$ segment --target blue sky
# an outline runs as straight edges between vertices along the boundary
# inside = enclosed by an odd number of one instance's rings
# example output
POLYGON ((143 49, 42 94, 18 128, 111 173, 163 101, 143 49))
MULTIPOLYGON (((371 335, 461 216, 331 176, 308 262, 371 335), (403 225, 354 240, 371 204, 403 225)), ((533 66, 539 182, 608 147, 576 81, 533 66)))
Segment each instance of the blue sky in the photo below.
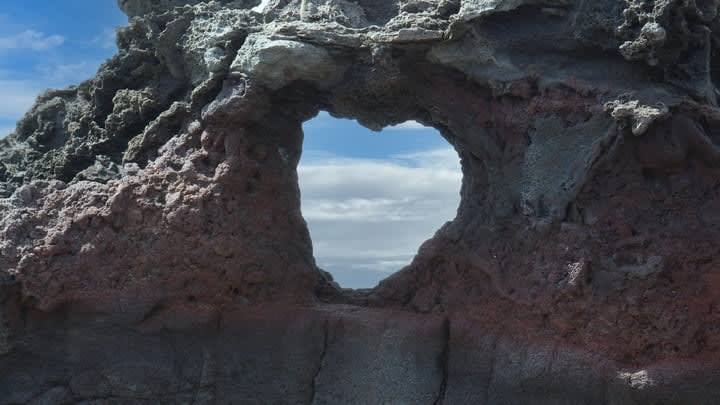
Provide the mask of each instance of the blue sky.
POLYGON ((374 132, 349 119, 335 119, 326 112, 321 112, 316 118, 305 123, 303 127, 306 134, 310 132, 311 136, 306 136, 304 150, 331 150, 335 153, 348 157, 359 158, 369 158, 388 157, 399 154, 449 147, 448 143, 442 138, 436 130, 411 121, 395 126, 387 128, 380 132, 374 132))
POLYGON ((332 273, 341 286, 351 288, 368 288, 411 262, 419 246, 433 234, 445 222, 454 218, 459 202, 461 175, 458 155, 435 129, 425 127, 415 122, 407 122, 397 126, 385 128, 382 132, 373 132, 351 120, 333 118, 322 111, 316 118, 305 123, 303 127, 305 133, 304 148, 298 171, 303 212, 313 240, 314 254, 320 267, 332 273))
MULTIPOLYGON (((461 176, 457 154, 435 130, 411 121, 373 133, 352 120, 333 118, 322 111, 317 117, 303 124, 305 135, 303 155, 298 169, 303 211, 313 239, 315 257, 320 267, 331 272, 343 287, 368 288, 410 262, 418 247, 446 221, 454 217, 458 205, 461 176)), ((115 0, 4 0, 0 6, 0 137, 12 132, 16 122, 31 105, 38 93, 47 88, 59 88, 78 83, 92 76, 100 64, 115 53, 114 33, 116 27, 127 23, 127 18, 117 7, 115 0)))
POLYGON ((0 137, 14 130, 15 123, 31 105, 36 95, 45 88, 65 87, 92 76, 101 63, 116 52, 114 40, 115 27, 127 23, 127 18, 118 8, 114 0, 3 0, 0 4, 0 137))

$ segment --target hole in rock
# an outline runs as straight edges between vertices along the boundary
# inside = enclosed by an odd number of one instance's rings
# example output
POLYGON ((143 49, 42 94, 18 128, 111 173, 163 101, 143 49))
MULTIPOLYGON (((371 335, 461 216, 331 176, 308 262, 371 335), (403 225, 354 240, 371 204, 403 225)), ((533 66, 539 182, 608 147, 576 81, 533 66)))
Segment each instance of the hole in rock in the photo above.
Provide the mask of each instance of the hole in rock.
POLYGON ((462 177, 458 154, 436 129, 423 126, 413 121, 387 128, 380 132, 374 132, 351 120, 334 118, 322 111, 318 116, 302 125, 305 133, 302 157, 298 169, 302 211, 312 237, 315 260, 320 268, 331 273, 336 281, 344 288, 370 288, 395 271, 410 263, 420 245, 429 238, 447 221, 455 217, 460 198, 459 193, 462 177))

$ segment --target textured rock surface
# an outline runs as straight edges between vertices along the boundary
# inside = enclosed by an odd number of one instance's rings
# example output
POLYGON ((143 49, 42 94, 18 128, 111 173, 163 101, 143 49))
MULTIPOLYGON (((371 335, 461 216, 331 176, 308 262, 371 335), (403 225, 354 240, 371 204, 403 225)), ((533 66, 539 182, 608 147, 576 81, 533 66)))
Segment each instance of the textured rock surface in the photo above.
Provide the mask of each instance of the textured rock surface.
POLYGON ((713 403, 720 387, 720 111, 716 107, 720 78, 718 1, 362 0, 271 0, 261 9, 257 1, 120 0, 119 5, 133 19, 118 34, 119 53, 90 80, 72 89, 45 92, 10 136, 0 144, 0 404, 37 403, 364 403, 490 403, 713 403), (459 215, 422 246, 413 262, 370 291, 342 291, 314 263, 310 238, 301 215, 296 170, 302 146, 302 123, 320 111, 355 119, 374 130, 411 119, 436 127, 456 149, 464 167, 459 215))

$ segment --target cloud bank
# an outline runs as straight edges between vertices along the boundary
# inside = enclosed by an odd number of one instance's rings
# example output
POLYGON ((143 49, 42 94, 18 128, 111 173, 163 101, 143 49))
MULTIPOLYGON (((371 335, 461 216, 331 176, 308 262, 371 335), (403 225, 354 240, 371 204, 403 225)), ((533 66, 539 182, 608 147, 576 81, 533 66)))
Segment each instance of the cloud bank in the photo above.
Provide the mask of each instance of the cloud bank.
POLYGON ((60 35, 49 35, 30 29, 17 34, 0 37, 0 51, 11 50, 22 50, 43 51, 60 46, 65 42, 65 38, 60 35))
POLYGON ((420 123, 416 121, 408 121, 386 128, 389 130, 425 130, 428 128, 427 127, 420 123))
POLYGON ((302 210, 313 239, 315 257, 320 267, 331 272, 343 287, 354 288, 372 287, 382 278, 410 263, 420 245, 447 221, 455 217, 459 201, 459 190, 462 176, 457 153, 449 148, 393 156, 388 159, 362 159, 338 157, 323 153, 306 153, 298 169, 302 201, 302 210))

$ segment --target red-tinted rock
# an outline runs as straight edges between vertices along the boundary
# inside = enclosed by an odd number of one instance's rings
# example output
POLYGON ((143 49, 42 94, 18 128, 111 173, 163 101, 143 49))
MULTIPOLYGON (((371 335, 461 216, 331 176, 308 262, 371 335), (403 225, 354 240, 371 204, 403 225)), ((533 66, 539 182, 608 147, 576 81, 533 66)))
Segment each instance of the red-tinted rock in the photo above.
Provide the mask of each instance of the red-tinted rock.
POLYGON ((0 150, 0 247, 0 404, 35 403, 413 403, 714 403, 720 383, 720 247, 720 114, 716 106, 717 0, 691 6, 653 2, 652 13, 637 2, 488 2, 456 1, 346 2, 341 0, 272 2, 259 14, 248 10, 255 2, 150 2, 127 0, 120 5, 136 18, 119 35, 120 54, 103 67, 95 80, 72 89, 44 94, 0 150), (414 261, 370 291, 341 291, 314 262, 310 237, 301 214, 296 170, 302 146, 302 123, 324 109, 376 129, 411 119, 436 127, 458 152, 464 174, 458 215, 421 247, 414 261))

